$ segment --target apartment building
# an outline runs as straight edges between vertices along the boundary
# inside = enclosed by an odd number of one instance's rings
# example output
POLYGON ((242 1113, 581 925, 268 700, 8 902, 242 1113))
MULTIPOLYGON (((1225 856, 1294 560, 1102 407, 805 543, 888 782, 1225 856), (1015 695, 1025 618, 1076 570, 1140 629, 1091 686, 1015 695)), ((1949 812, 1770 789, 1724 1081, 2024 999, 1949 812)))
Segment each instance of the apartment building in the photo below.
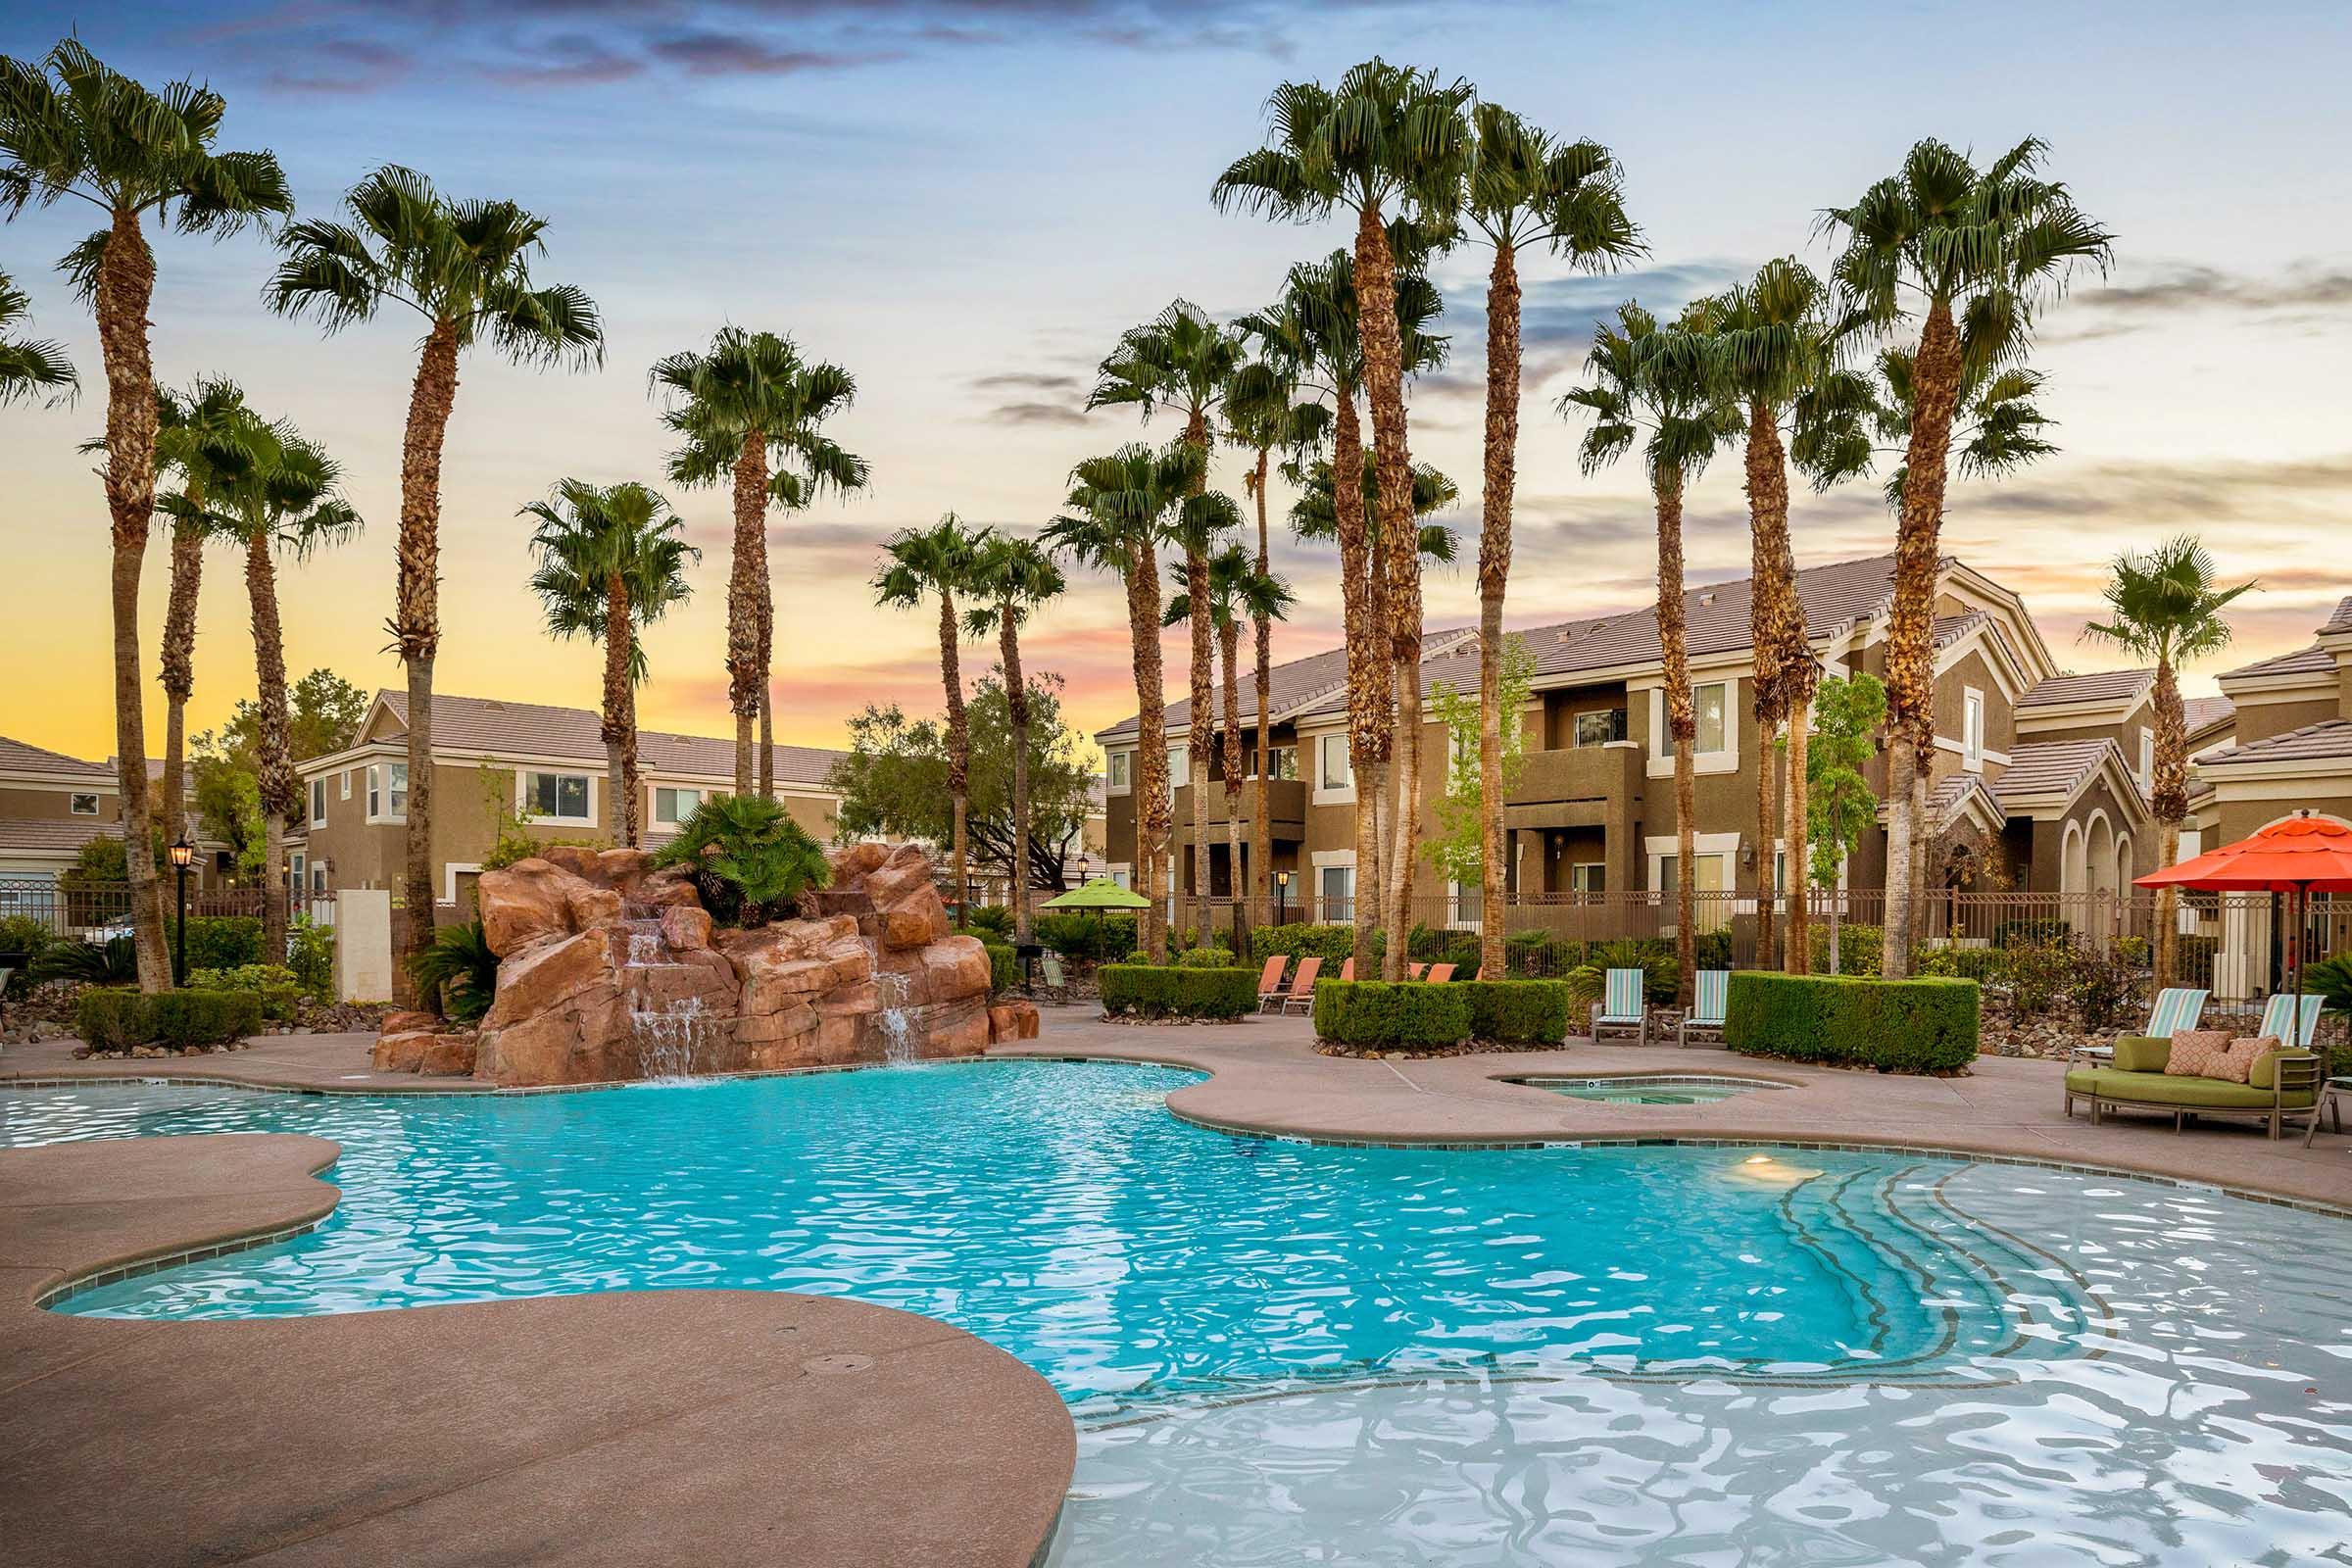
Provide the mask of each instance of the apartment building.
MULTIPOLYGON (((74 863, 86 843, 101 836, 120 836, 121 791, 114 764, 81 760, 0 736, 0 892, 9 906, 46 904, 59 874, 74 863)), ((207 842, 199 844, 198 878, 207 884, 226 871, 223 846, 207 842)), ((150 779, 161 781, 161 760, 148 760, 150 779)))
POLYGON ((2192 787, 2191 815, 2205 847, 2235 841, 2303 807, 2352 824, 2352 595, 2340 601, 2308 647, 2224 673, 2219 682, 2230 710, 2228 724, 2206 730, 2192 787))
MULTIPOLYGON (((2153 760, 2150 670, 2076 675, 2061 670, 2019 596, 1984 573, 1950 558, 1939 564, 1935 605, 1936 756, 1931 793, 1932 879, 1956 887, 2081 893, 2121 890, 2155 861, 2147 794, 2153 760)), ((1527 763, 1505 806, 1507 889, 1526 904, 1553 895, 1673 890, 1681 868, 1655 607, 1519 630, 1537 658, 1533 695, 1523 714, 1527 763)), ((1749 582, 1744 579, 1690 589, 1685 604, 1697 718, 1694 888, 1732 894, 1788 882, 1782 843, 1758 844, 1749 582)), ((1324 917, 1343 917, 1354 893, 1354 788, 1346 746, 1345 650, 1332 650, 1281 665, 1273 672, 1270 816, 1274 871, 1292 873, 1290 902, 1324 917)), ((1799 573, 1798 589, 1814 653, 1830 673, 1884 672, 1894 570, 1891 555, 1814 566, 1799 573)), ((1114 874, 1128 875, 1135 856, 1135 719, 1099 733, 1108 760, 1108 847, 1114 874)), ((1166 709, 1179 878, 1189 877, 1195 856, 1188 758, 1189 703, 1166 709)), ((1422 683, 1476 689, 1476 634, 1456 627, 1427 637, 1422 683)), ((1228 859, 1222 781, 1209 780, 1207 866, 1211 895, 1228 897, 1239 884, 1228 859)), ((1883 886, 1884 826, 1851 857, 1848 886, 1883 886)), ((1256 772, 1254 691, 1243 692, 1247 770, 1256 772)), ((1424 820, 1443 784, 1442 768, 1428 768, 1424 820)), ((1254 790, 1243 790, 1245 878, 1254 790)), ((1432 723, 1423 755, 1442 759, 1446 736, 1432 723)), ((1473 889, 1443 889, 1470 907, 1473 889)))

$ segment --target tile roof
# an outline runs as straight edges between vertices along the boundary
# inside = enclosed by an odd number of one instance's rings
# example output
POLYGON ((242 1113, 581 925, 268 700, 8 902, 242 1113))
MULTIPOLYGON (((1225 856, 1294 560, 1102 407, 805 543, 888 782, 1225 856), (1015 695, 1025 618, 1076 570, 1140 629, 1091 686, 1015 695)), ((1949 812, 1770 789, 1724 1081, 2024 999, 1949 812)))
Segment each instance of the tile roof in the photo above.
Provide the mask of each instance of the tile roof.
POLYGON ((1937 617, 1932 623, 1932 647, 1940 650, 1960 640, 1980 627, 1990 623, 1991 617, 1982 611, 1972 610, 1958 615, 1937 617))
POLYGON ((0 852, 41 852, 74 854, 89 841, 102 836, 119 836, 119 825, 94 819, 66 817, 62 818, 0 818, 0 852))
POLYGON ((51 775, 61 778, 88 778, 103 782, 115 781, 114 770, 105 763, 86 761, 5 737, 0 737, 0 772, 51 775))
POLYGON ((2154 681, 2156 672, 2152 667, 2061 674, 2038 682, 2016 699, 2018 708, 2088 702, 2127 702, 2136 700, 2154 681))
POLYGON ((2337 604, 2328 620, 2320 629, 2319 635, 2326 636, 2352 631, 2352 595, 2348 595, 2337 604))
MULTIPOLYGON (((574 760, 602 768, 605 755, 599 715, 592 710, 435 693, 432 715, 435 747, 455 751, 511 752, 574 760)), ((641 768, 647 773, 730 777, 734 766, 734 739, 640 730, 641 768)), ((775 779, 784 785, 822 786, 833 765, 847 754, 827 749, 779 745, 773 747, 775 779)), ((407 714, 406 692, 387 689, 377 695, 405 725, 407 714)))
POLYGON ((2197 767, 2207 769, 2241 763, 2303 760, 2352 760, 2352 720, 2338 718, 2314 723, 2200 758, 2197 767))
POLYGON ((2191 735, 2230 719, 2234 716, 2234 703, 2225 695, 2183 699, 2184 729, 2191 735))
POLYGON ((2121 765, 2123 755, 2112 739, 2102 738, 2022 743, 2011 748, 2011 763, 1991 787, 1996 798, 2004 802, 2053 793, 2071 796, 2111 753, 2121 765))
POLYGON ((2332 674, 2336 667, 2333 656, 2329 651, 2315 644, 2311 647, 2284 654, 2226 672, 2220 678, 2225 680, 2242 677, 2306 674, 2332 674))

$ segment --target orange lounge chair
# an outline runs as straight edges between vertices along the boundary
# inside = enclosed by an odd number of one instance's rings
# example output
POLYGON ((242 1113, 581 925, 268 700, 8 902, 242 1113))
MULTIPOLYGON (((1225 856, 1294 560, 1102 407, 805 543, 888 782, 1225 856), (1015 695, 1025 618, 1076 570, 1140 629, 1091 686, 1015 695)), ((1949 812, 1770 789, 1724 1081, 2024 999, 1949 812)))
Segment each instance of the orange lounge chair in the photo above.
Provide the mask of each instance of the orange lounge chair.
POLYGON ((1355 960, 1351 956, 1345 961, 1339 978, 1344 983, 1353 982, 1355 978, 1355 960))
POLYGON ((1302 959, 1293 977, 1292 984, 1283 997, 1281 1010, 1285 1013, 1295 1010, 1305 1012, 1311 1010, 1314 985, 1322 959, 1310 956, 1302 959))
POLYGON ((1426 977, 1427 982, 1433 984, 1445 983, 1450 980, 1457 966, 1451 963, 1436 963, 1430 967, 1426 977))
POLYGON ((1262 970, 1258 988, 1259 1011, 1263 1012, 1278 1007, 1283 999, 1282 979, 1288 961, 1285 956, 1275 956, 1267 960, 1262 970))
POLYGON ((1408 979, 1417 981, 1422 979, 1429 966, 1425 963, 1410 963, 1408 967, 1408 979))

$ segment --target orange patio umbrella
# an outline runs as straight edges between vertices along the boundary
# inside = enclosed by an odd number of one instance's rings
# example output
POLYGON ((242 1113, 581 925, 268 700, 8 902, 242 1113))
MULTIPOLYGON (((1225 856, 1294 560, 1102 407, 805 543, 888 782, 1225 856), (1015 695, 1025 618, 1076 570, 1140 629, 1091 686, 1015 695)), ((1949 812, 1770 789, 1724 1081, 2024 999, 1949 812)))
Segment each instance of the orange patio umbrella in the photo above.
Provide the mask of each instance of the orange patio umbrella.
POLYGON ((2291 993, 2301 995, 2303 906, 2312 893, 2352 894, 2352 829, 2304 809, 2242 840, 2135 879, 2135 885, 2153 887, 2173 886, 2212 892, 2257 892, 2286 895, 2289 906, 2286 942, 2291 993))

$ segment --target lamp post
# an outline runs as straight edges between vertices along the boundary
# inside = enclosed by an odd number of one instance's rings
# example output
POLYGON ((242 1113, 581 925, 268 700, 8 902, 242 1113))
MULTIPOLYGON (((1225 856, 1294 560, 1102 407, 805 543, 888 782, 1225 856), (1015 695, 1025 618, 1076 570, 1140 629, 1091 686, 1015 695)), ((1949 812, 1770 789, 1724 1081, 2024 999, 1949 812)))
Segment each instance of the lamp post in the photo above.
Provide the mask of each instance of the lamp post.
POLYGON ((175 874, 177 916, 175 928, 173 969, 175 987, 184 988, 186 984, 185 930, 187 895, 187 875, 193 859, 194 847, 186 838, 184 833, 169 847, 168 854, 175 874))
POLYGON ((1293 874, 1290 869, 1278 869, 1275 873, 1278 896, 1276 924, 1287 924, 1287 893, 1293 874))

